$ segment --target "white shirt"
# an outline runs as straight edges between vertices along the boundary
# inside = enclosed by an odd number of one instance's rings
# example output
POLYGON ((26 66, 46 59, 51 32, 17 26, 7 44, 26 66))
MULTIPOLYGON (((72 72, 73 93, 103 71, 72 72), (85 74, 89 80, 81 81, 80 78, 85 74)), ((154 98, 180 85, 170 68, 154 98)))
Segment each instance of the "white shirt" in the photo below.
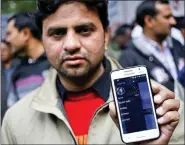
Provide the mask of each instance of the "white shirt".
POLYGON ((167 44, 167 40, 166 39, 163 43, 163 50, 161 50, 159 44, 156 42, 150 39, 143 35, 142 34, 143 39, 146 43, 150 44, 150 48, 146 47, 145 49, 149 49, 146 51, 149 51, 161 62, 170 73, 174 79, 177 79, 177 72, 175 63, 172 55, 170 49, 167 44))
POLYGON ((178 41, 183 45, 184 45, 184 38, 181 32, 179 32, 181 31, 176 28, 172 27, 171 32, 171 36, 178 41))

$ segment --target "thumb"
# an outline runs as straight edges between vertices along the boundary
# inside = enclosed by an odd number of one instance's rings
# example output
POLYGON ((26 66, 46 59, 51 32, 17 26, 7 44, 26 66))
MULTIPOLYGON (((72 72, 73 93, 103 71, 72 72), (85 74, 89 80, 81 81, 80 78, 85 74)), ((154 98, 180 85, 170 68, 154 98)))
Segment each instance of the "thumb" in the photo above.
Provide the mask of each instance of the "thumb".
POLYGON ((118 119, 116 110, 115 105, 115 103, 114 102, 110 102, 109 105, 109 109, 110 111, 109 112, 110 116, 117 126, 118 127, 119 126, 118 123, 118 119))

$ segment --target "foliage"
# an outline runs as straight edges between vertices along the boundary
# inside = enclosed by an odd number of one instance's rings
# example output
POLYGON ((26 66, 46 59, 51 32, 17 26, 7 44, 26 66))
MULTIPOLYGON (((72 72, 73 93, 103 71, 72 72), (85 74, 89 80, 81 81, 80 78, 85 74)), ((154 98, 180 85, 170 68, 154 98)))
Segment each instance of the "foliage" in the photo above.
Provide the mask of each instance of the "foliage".
POLYGON ((25 11, 35 11, 36 7, 36 0, 2 0, 1 3, 2 1, 1 6, 1 13, 4 14, 9 14, 25 11))

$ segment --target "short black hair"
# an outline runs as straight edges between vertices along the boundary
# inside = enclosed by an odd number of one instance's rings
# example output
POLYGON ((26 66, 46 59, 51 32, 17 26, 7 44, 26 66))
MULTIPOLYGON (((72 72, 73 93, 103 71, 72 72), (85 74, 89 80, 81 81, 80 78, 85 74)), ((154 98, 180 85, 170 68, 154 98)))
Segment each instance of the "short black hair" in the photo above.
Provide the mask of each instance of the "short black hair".
POLYGON ((116 29, 115 34, 115 36, 121 35, 125 35, 126 33, 127 28, 128 29, 132 30, 132 26, 128 24, 124 24, 122 25, 116 29))
POLYGON ((42 28, 43 20, 48 16, 55 12, 59 7, 60 6, 65 3, 74 2, 80 2, 86 5, 88 8, 89 9, 96 11, 97 11, 98 14, 103 26, 104 30, 107 30, 109 24, 108 15, 108 0, 38 0, 37 6, 36 17, 36 23, 41 32, 42 32, 42 28))
POLYGON ((37 26, 36 27, 35 18, 35 13, 31 12, 21 12, 19 13, 18 13, 12 16, 8 19, 8 24, 11 20, 15 20, 15 22, 14 26, 20 31, 24 29, 25 28, 31 29, 30 30, 30 31, 33 37, 34 37, 39 40, 41 40, 41 34, 37 26))
POLYGON ((142 27, 144 27, 145 24, 144 19, 146 15, 148 15, 152 17, 155 17, 158 13, 157 9, 156 8, 156 4, 157 2, 161 4, 169 4, 169 1, 167 0, 146 0, 142 2, 138 7, 136 11, 136 20, 138 24, 142 27))

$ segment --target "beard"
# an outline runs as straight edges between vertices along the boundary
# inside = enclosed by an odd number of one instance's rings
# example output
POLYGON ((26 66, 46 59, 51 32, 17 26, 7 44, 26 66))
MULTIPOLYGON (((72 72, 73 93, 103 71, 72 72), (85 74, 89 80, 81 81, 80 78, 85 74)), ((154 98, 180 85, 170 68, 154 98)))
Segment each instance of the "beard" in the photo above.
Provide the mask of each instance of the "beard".
MULTIPOLYGON (((83 83, 85 81, 89 80, 93 75, 94 73, 95 75, 98 70, 99 70, 102 63, 103 57, 99 59, 101 60, 97 62, 96 65, 94 65, 91 63, 92 61, 88 55, 81 53, 78 55, 83 56, 84 60, 85 58, 85 63, 77 65, 72 65, 74 66, 65 65, 64 63, 60 63, 62 64, 58 66, 60 66, 57 70, 57 71, 59 74, 59 75, 74 81, 76 82, 83 83)), ((66 57, 65 56, 66 55, 62 55, 65 57, 60 57, 62 58, 66 57)))
POLYGON ((157 37, 160 42, 162 42, 166 39, 168 35, 166 34, 159 34, 157 37))
POLYGON ((63 67, 61 67, 58 71, 59 75, 60 75, 76 82, 80 82, 83 83, 83 82, 88 80, 94 75, 92 74, 97 74, 95 73, 99 70, 102 63, 102 61, 99 62, 94 66, 90 63, 88 61, 87 65, 83 66, 78 66, 68 69, 67 69, 63 67))

